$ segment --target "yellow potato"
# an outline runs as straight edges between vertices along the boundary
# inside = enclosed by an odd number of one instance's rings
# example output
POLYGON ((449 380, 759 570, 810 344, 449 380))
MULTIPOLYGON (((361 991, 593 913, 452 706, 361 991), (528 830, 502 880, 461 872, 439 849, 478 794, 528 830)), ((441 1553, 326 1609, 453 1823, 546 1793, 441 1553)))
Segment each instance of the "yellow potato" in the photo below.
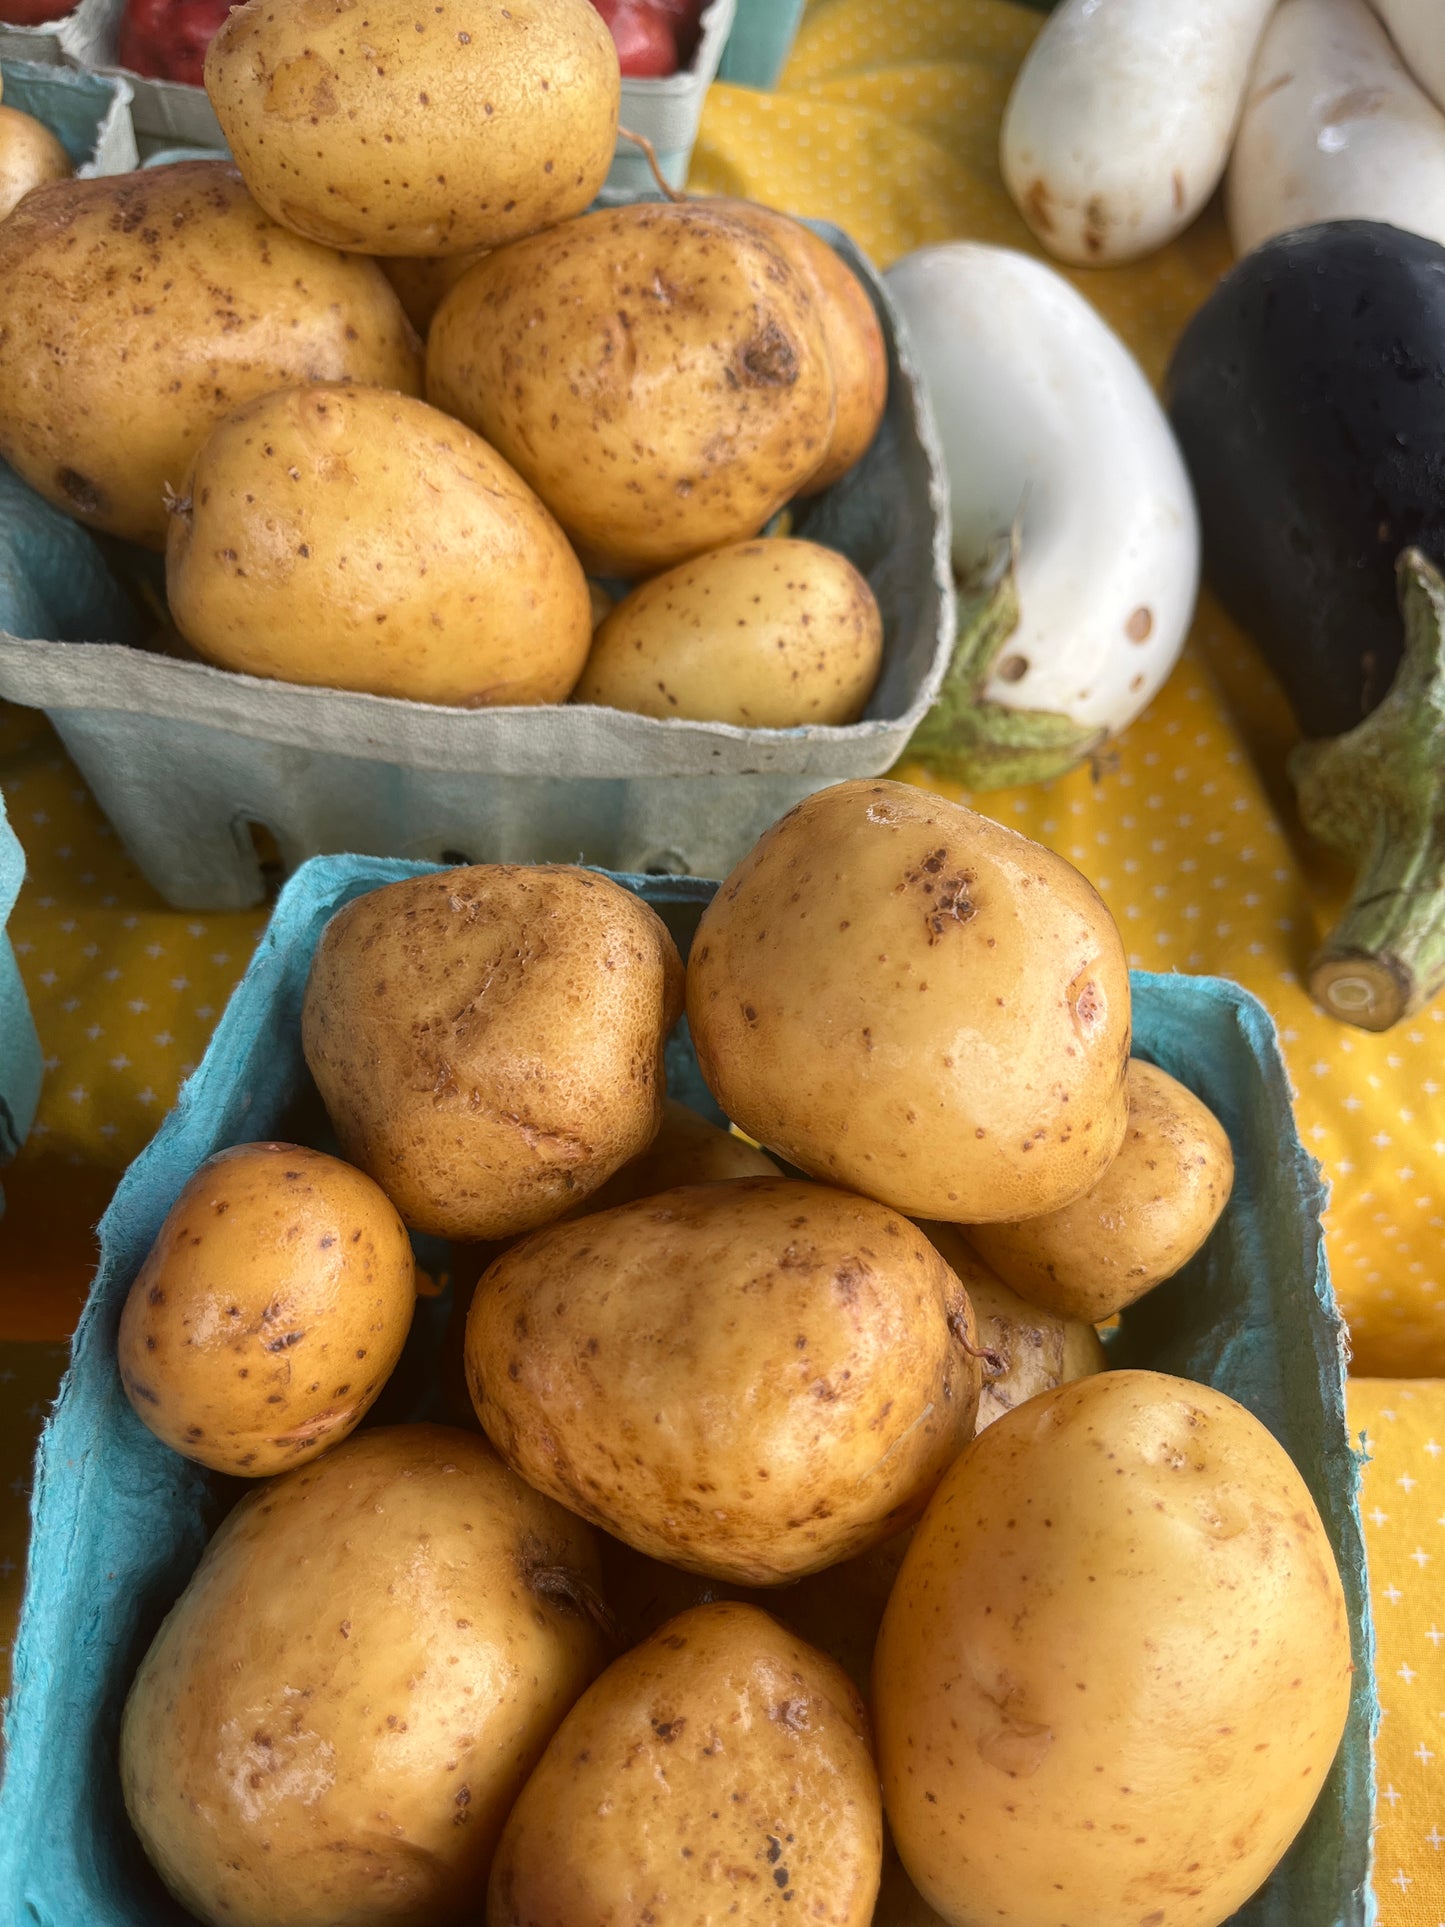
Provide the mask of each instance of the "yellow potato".
POLYGON ((0 456, 46 499, 90 526, 161 549, 166 541, 168 491, 179 492, 191 463, 213 426, 249 399, 300 380, 351 380, 415 394, 420 386, 420 347, 392 289, 374 262, 349 259, 291 235, 261 212, 229 162, 201 160, 110 178, 75 180, 37 189, 0 226, 0 456))
POLYGON ((957 1225, 926 1224, 921 1227, 965 1285, 978 1325, 978 1344, 986 1350, 976 1430, 982 1430, 1013 1407, 1057 1385, 1107 1369, 1106 1351, 1094 1326, 1082 1319, 1049 1313, 1017 1296, 971 1249, 957 1225))
POLYGON ((788 1920, 868 1927, 879 1886, 883 1826, 865 1711, 846 1675, 755 1607, 720 1603, 684 1613, 611 1666, 575 1706, 547 1749, 508 1820, 493 1866, 487 1905, 488 1927, 576 1927, 653 1921, 681 1927, 744 1927, 788 1920))
POLYGON ((15 108, 0 106, 0 220, 4 219, 27 193, 38 186, 68 178, 74 171, 65 149, 47 127, 33 117, 15 108))
POLYGON ((819 467, 833 430, 834 385, 822 327, 805 281, 777 246, 736 216, 692 203, 642 203, 598 211, 493 253, 468 272, 438 308, 428 339, 427 398, 482 433, 534 487, 570 535, 589 571, 627 577, 649 574, 756 533, 819 467))
POLYGON ((261 677, 469 708, 565 700, 584 664, 592 635, 587 580, 559 528, 525 483, 480 438, 420 400, 379 389, 319 383, 281 390, 252 402, 214 429, 202 447, 172 515, 167 547, 167 593, 172 616, 201 656, 225 668, 261 677))
POLYGON ((815 1176, 879 1199, 914 1217, 970 1223, 1054 1210, 1089 1189, 1114 1157, 1125 1130, 1130 998, 1125 949, 1109 912, 1083 877, 1055 854, 960 806, 897 783, 867 778, 820 790, 772 826, 726 880, 701 920, 688 965, 688 1015, 700 1067, 720 1106, 750 1137, 815 1176))
POLYGON ((1063 1317, 1101 1322, 1177 1272, 1202 1246, 1228 1201, 1234 1178, 1230 1140, 1212 1112, 1183 1085, 1155 1066, 1132 1059, 1128 1071, 1128 1129, 1119 1155, 1087 1194, 1060 1210, 1030 1220, 974 1226, 966 1233, 983 1257, 1022 1297, 1063 1317))
POLYGON ((620 87, 616 46, 590 0, 436 0, 424 9, 404 0, 367 0, 363 18, 353 0, 306 0, 296 7, 253 0, 232 10, 208 47, 206 89, 247 185, 271 215, 295 232, 338 248, 377 255, 444 256, 498 245, 581 213, 603 183, 614 152, 620 87))
POLYGON ((883 644, 882 618, 869 584, 844 555, 815 543, 793 539, 757 539, 702 555, 634 588, 600 625, 574 696, 580 701, 651 715, 768 728, 848 724, 860 718, 879 675, 883 644))
POLYGON ((465 1333, 468 1383, 485 1430, 515 1469, 539 1488, 654 1558, 744 1584, 777 1585, 863 1551, 917 1516, 941 1474, 973 1429, 980 1381, 971 1314, 963 1287, 919 1230, 883 1206, 817 1185, 767 1178, 682 1188, 534 1234, 497 1258, 479 1283, 465 1333))
POLYGON ((174 1450, 217 1471, 260 1478, 312 1458, 350 1434, 373 1403, 401 1355, 413 1315, 416 1267, 404 1225, 384 1195, 364 1174, 329 1156, 284 1143, 257 1143, 225 1150, 203 1164, 177 1198, 128 1294, 119 1324, 118 1359, 122 1384, 140 1419, 174 1450))
POLYGON ((905 1867, 924 1896, 954 1927, 1141 1927, 1219 1927, 1265 1880, 1305 1821, 1340 1743, 1350 1695, 1351 1643, 1343 1592, 1322 1522, 1299 1471, 1266 1429, 1246 1410, 1214 1389, 1162 1374, 1127 1370, 1081 1379, 1020 1406, 980 1435, 949 1471, 915 1532, 885 1614, 875 1662, 873 1707, 887 1815, 905 1867))
POLYGON ((472 249, 456 255, 444 256, 406 256, 378 257, 378 264, 395 290, 412 325, 424 340, 439 302, 462 275, 488 250, 472 249))
POLYGON ((836 419, 823 464, 798 492, 807 497, 839 480, 865 453, 875 437, 885 411, 888 388, 887 350, 881 326, 869 295, 852 270, 826 241, 800 222, 758 203, 731 200, 720 203, 772 239, 806 280, 823 328, 836 390, 836 419))
POLYGON ((171 1892, 208 1927, 460 1926, 477 1920, 492 1853, 511 1804, 555 1728, 603 1663, 595 1620, 597 1557, 589 1529, 515 1479, 481 1439, 430 1424, 363 1432, 320 1460, 256 1489, 225 1519, 137 1672, 122 1718, 119 1761, 127 1811, 147 1853, 171 1892))
POLYGON ((331 919, 313 957, 301 1019, 305 1055, 347 1157, 377 1180, 410 1225, 474 1243, 506 1237, 559 1217, 649 1145, 658 1130, 664 1087, 663 1044, 681 1006, 681 962, 663 923, 640 899, 602 876, 566 866, 482 865, 397 882, 358 898, 331 919))
POLYGON ((781 1175, 775 1162, 756 1147, 670 1098, 664 1102, 661 1126, 650 1147, 625 1165, 585 1202, 585 1211, 596 1212, 686 1185, 781 1175))

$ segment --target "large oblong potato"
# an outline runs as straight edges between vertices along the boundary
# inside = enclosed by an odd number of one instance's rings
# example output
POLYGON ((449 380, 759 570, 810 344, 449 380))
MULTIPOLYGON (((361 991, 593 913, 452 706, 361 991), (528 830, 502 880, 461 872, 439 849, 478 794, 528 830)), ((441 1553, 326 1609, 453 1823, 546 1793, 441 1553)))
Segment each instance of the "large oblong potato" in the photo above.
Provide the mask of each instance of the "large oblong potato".
POLYGON ((691 1927, 751 1926, 793 1919, 839 1927, 869 1927, 882 1859, 882 1819, 866 1714, 843 1670, 752 1605, 719 1603, 684 1612, 606 1670, 568 1715, 518 1799, 497 1850, 488 1891, 488 1927, 578 1927, 651 1921, 691 1927))
POLYGON ((184 1187, 128 1292, 120 1321, 118 1361, 122 1384, 139 1418, 174 1450, 219 1472, 262 1478, 313 1458, 348 1435, 371 1407, 400 1357, 415 1309, 415 1262, 405 1226, 372 1180, 338 1159, 287 1143, 238 1145, 207 1160, 184 1187))
POLYGON ((980 1376, 966 1291, 924 1235, 886 1207, 819 1185, 765 1178, 683 1188, 535 1233, 497 1258, 477 1285, 465 1336, 468 1383, 485 1431, 528 1481, 641 1550, 670 1563, 745 1584, 778 1585, 873 1545, 918 1515, 947 1463, 973 1431, 980 1376))
POLYGON ((1092 1186, 1120 1148, 1125 1128, 1131 997, 1125 951, 1114 921, 1087 881, 1059 856, 965 808, 899 783, 865 778, 818 791, 777 822, 733 871, 703 915, 690 955, 687 996, 690 1028, 700 1067, 722 1109, 752 1138, 818 1178, 858 1190, 914 1217, 969 1223, 1040 1213, 1065 1204, 1092 1186))
POLYGON ((339 248, 378 255, 439 256, 499 245, 582 212, 607 175, 614 149, 620 91, 618 59, 610 33, 589 0, 386 0, 321 0, 288 6, 279 0, 250 0, 233 9, 209 44, 205 70, 206 90, 249 188, 273 217, 295 232, 339 248))
POLYGON ((1200 1249, 1225 1208, 1232 1186, 1234 1166, 1229 1138, 1211 1111, 1186 1087, 1157 1067, 1136 1059, 1127 1067, 1128 1127, 1120 1153, 1087 1194, 1059 1210, 1032 1219, 970 1226, 966 1234, 989 1265, 1022 1297, 1062 1317, 1099 1322, 1125 1307, 1179 1270, 1200 1249))
POLYGON ((66 150, 45 125, 32 116, 12 107, 0 106, 0 220, 8 216, 23 197, 38 186, 68 178, 74 171, 66 150))
POLYGON ((513 1800, 554 1730, 604 1661, 596 1619, 597 1557, 589 1529, 515 1478, 481 1439, 445 1427, 420 1425, 364 1431, 321 1459, 253 1490, 223 1522, 139 1667, 121 1719, 120 1770, 127 1811, 145 1850, 172 1893, 208 1927, 460 1926, 476 1921, 495 1844, 513 1800))
POLYGON ((472 1243, 507 1237, 559 1217, 649 1145, 659 1126, 664 1087, 663 1045, 682 1004, 682 965, 664 924, 642 900, 605 877, 569 866, 480 865, 396 882, 356 899, 330 919, 313 958, 302 1011, 303 1049, 346 1156, 376 1179, 411 1226, 472 1243))
POLYGON ((704 554, 636 587, 601 621, 575 692, 576 700, 660 717, 725 722, 747 727, 790 728, 808 724, 843 725, 859 719, 877 680, 883 652, 882 619, 870 585, 847 558, 837 551, 804 540, 773 538, 738 543, 704 554))
POLYGON ((162 549, 167 534, 167 491, 179 493, 192 460, 214 424, 253 397, 301 380, 350 380, 417 394, 420 387, 420 346, 394 292, 374 261, 351 259, 293 235, 263 214, 228 161, 183 162, 118 177, 64 181, 32 192, 0 226, 0 455, 44 498, 91 527, 162 549))
POLYGON ((1056 1386, 1107 1369, 1106 1352, 1095 1326, 1081 1318, 1055 1314, 1028 1302, 1011 1290, 969 1246, 959 1226, 927 1223, 921 1227, 965 1285, 975 1314, 979 1345, 985 1352, 976 1430, 980 1431, 1016 1406, 1056 1386))
POLYGON ((703 203, 641 203, 600 210, 492 253, 470 270, 441 302, 428 335, 427 398, 482 433, 533 486, 567 531, 589 571, 628 578, 659 572, 695 555, 753 535, 816 472, 827 451, 834 424, 834 384, 822 326, 806 283, 777 245, 748 223, 703 203))
POLYGON ((822 465, 798 492, 804 496, 815 494, 840 479, 866 452, 875 437, 886 408, 888 385, 887 346, 869 293, 839 254, 806 225, 776 210, 754 202, 729 200, 717 204, 757 228, 779 246, 807 282, 822 324, 835 386, 836 407, 834 427, 822 465))
POLYGON ((1140 1927, 1218 1927, 1258 1888, 1300 1829, 1323 1784, 1344 1730, 1353 1671, 1346 1603, 1326 1532, 1300 1472, 1262 1423, 1213 1388, 1163 1374, 1129 1370, 1080 1379, 1019 1406, 981 1434, 949 1470, 914 1535, 885 1612, 875 1662, 873 1708, 888 1821, 909 1875, 952 1927, 1140 1927))
POLYGON ((204 658, 226 668, 261 677, 467 707, 558 702, 571 692, 591 643, 590 598, 580 565, 553 519, 524 482, 481 438, 418 399, 373 388, 314 383, 258 398, 217 426, 203 445, 173 511, 167 545, 167 596, 176 627, 204 658))

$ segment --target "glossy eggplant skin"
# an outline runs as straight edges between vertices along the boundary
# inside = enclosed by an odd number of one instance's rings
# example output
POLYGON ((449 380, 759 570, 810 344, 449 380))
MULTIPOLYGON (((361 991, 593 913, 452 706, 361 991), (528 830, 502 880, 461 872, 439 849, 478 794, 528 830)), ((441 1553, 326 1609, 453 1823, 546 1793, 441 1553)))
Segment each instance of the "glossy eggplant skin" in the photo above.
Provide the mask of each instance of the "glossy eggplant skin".
POLYGON ((1206 579, 1220 601, 1254 640, 1284 685, 1306 737, 1331 738, 1356 726, 1386 695, 1403 653, 1394 565, 1402 550, 1413 545, 1437 564, 1445 563, 1445 247, 1377 222, 1346 221, 1304 228, 1267 242, 1234 267, 1185 329, 1165 380, 1168 410, 1193 480, 1201 515, 1206 579))

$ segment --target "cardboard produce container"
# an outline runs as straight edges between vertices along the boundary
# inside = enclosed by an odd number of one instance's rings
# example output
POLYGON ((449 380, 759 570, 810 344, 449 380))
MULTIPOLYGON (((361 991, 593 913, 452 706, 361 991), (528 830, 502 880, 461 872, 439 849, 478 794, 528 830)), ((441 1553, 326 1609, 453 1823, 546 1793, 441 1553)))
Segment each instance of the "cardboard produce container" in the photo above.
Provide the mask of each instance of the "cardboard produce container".
POLYGON ((124 78, 76 71, 35 60, 14 57, 4 48, 4 31, 0 29, 0 74, 3 78, 3 103, 38 119, 61 142, 80 177, 121 174, 137 166, 137 148, 131 115, 132 90, 124 78))
MULTIPOLYGON (((310 856, 349 849, 432 860, 583 860, 617 870, 723 875, 768 825, 805 794, 831 780, 881 773, 898 760, 937 692, 955 641, 947 483, 932 417, 891 300, 874 270, 839 230, 814 222, 869 288, 889 344, 889 408, 872 449, 838 485, 794 507, 794 531, 846 553, 869 580, 884 618, 884 668, 860 723, 775 730, 664 720, 580 705, 470 710, 263 681, 131 645, 137 620, 112 571, 109 609, 68 610, 40 629, 0 613, 0 696, 45 710, 138 865, 169 902, 187 908, 242 908, 265 895, 256 842, 273 843, 287 872, 310 856)), ((100 545, 72 523, 63 549, 0 515, 0 584, 8 569, 31 589, 31 606, 64 599, 82 545, 105 574, 100 545)), ((130 553, 156 592, 157 558, 130 553)))
MULTIPOLYGON (((21 846, 6 818, 4 799, 0 796, 0 1164, 10 1161, 25 1141, 36 1111, 42 1075, 42 1062, 40 1046, 6 924, 18 896, 25 873, 25 860, 21 846)), ((0 1191, 0 1212, 5 1201, 0 1191)))
MULTIPOLYGON (((33 1537, 5 1736, 10 1764, 0 1795, 0 1920, 38 1927, 176 1927, 187 1918, 150 1872, 124 1816, 115 1761, 119 1715, 135 1668, 238 1487, 173 1454, 138 1421, 121 1388, 114 1349, 126 1292, 176 1195, 203 1159, 232 1144, 288 1134, 296 1103, 314 1099, 301 1051, 300 1012, 310 959, 328 918, 350 899, 421 866, 344 856, 311 862, 291 881, 198 1069, 152 1143, 125 1174, 101 1227, 101 1260, 57 1404, 41 1438, 33 1502, 33 1537)), ((1247 1405, 1293 1455, 1318 1503, 1343 1577, 1356 1650, 1352 1708, 1344 1744, 1304 1833, 1266 1886, 1235 1918, 1235 1927, 1366 1927, 1372 1806, 1373 1648, 1357 1503, 1358 1469, 1346 1430, 1341 1323, 1331 1294, 1322 1243, 1318 1168, 1300 1147, 1272 1025, 1260 1005, 1235 985, 1216 980, 1134 974, 1134 1049, 1192 1087, 1220 1118, 1231 1138, 1238 1173, 1230 1204, 1202 1252, 1176 1277, 1124 1314, 1112 1358, 1205 1381, 1247 1405)), ((621 878, 664 916, 684 952, 713 885, 690 879, 621 878)), ((384 1420, 438 1416, 435 1363, 446 1299, 441 1316, 419 1319, 398 1374, 424 1395, 384 1420)), ((681 1025, 667 1051, 670 1092, 716 1117, 681 1025)))

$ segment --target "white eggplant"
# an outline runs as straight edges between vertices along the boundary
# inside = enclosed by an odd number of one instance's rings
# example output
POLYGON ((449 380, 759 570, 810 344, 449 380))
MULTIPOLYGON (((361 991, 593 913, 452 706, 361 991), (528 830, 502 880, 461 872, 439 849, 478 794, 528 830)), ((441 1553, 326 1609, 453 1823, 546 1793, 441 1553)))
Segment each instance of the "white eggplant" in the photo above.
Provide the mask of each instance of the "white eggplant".
POLYGON ((1008 190, 1041 243, 1056 257, 1071 263, 1099 265, 1131 260, 1166 244, 1190 224, 1213 192, 1225 168, 1256 45, 1275 0, 1063 0, 1042 29, 1017 76, 1002 126, 1001 165, 1008 190))
POLYGON ((910 754, 978 789, 1049 778, 1091 754, 1138 715, 1165 681, 1182 648, 1195 604, 1199 559, 1198 524, 1188 477, 1164 413, 1137 363, 1088 302, 1051 268, 1014 250, 961 242, 923 249, 898 262, 885 277, 903 317, 939 431, 950 485, 954 567, 960 586, 959 642, 940 699, 916 735, 910 754))
POLYGON ((1445 243, 1445 117, 1409 76, 1384 28, 1364 0, 1283 0, 1260 44, 1226 181, 1226 212, 1233 246, 1242 257, 1273 236, 1323 222, 1356 219, 1380 222, 1445 243))
POLYGON ((1445 9, 1438 0, 1374 0, 1375 9, 1385 24, 1405 64, 1415 79, 1441 109, 1445 111, 1445 9))

